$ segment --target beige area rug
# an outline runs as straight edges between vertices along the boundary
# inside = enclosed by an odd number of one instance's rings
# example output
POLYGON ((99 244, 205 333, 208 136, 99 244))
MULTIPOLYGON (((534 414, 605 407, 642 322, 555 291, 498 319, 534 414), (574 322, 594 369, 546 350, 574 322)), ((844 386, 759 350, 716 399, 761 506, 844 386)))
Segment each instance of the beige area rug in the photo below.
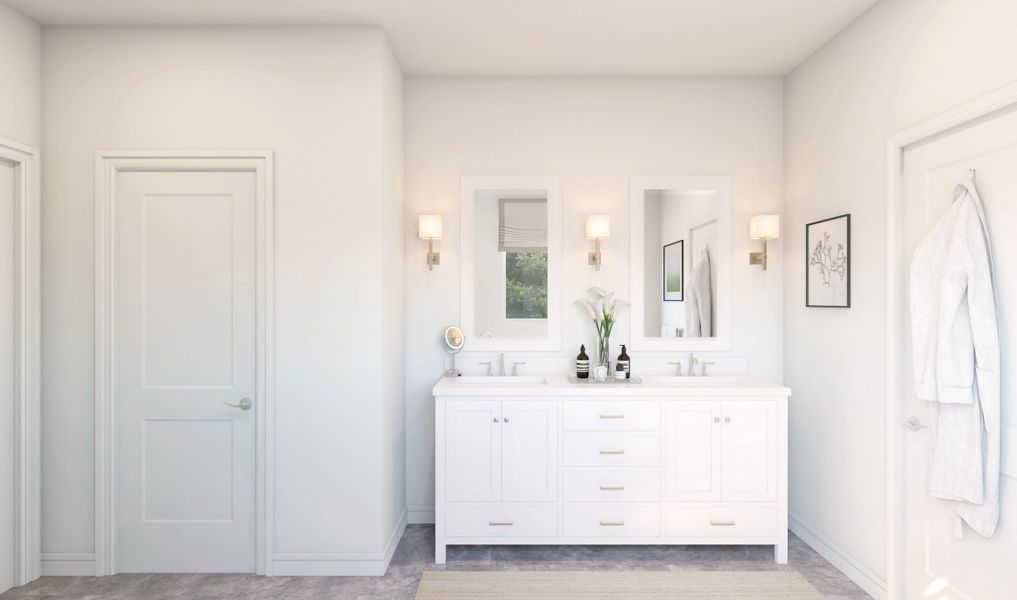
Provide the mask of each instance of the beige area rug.
POLYGON ((757 572, 698 572, 694 571, 618 572, 531 572, 485 571, 470 572, 424 571, 415 600, 706 600, 822 600, 823 596, 798 573, 787 571, 757 572))

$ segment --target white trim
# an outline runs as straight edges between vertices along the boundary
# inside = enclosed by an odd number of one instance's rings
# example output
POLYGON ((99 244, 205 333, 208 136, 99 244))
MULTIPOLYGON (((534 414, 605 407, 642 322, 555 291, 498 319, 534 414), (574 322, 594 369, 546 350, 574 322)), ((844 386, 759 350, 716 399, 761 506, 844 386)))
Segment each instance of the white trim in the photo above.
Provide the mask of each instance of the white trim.
POLYGON ((377 553, 280 553, 273 555, 274 573, 280 576, 384 576, 407 525, 407 511, 403 510, 382 551, 377 553))
POLYGON ((885 600, 887 596, 885 581, 845 551, 793 513, 789 513, 789 529, 830 563, 876 600, 885 600))
POLYGON ((411 505, 407 507, 407 520, 408 524, 435 524, 435 505, 411 505))
POLYGON ((15 586, 25 585, 40 576, 40 357, 40 282, 40 248, 39 151, 31 147, 0 139, 0 159, 14 164, 16 194, 13 207, 14 305, 14 395, 13 399, 14 469, 14 557, 13 582, 15 586))
POLYGON ((892 600, 902 599, 903 564, 902 560, 902 485, 903 455, 901 439, 904 417, 902 409, 903 400, 900 389, 905 365, 901 350, 901 332, 903 315, 904 267, 901 185, 903 153, 906 147, 1006 108, 1017 105, 1017 83, 1004 87, 896 133, 886 143, 886 224, 887 246, 886 279, 886 335, 887 367, 885 388, 887 412, 887 496, 886 500, 887 520, 887 599, 892 600))
POLYGON ((257 342, 256 465, 256 572, 262 575, 272 575, 272 562, 265 557, 271 556, 274 509, 272 503, 273 475, 274 367, 274 205, 273 152, 264 151, 100 151, 96 153, 95 172, 95 539, 95 576, 116 574, 114 537, 115 526, 113 505, 115 450, 113 433, 115 429, 112 387, 114 375, 112 322, 114 285, 112 263, 115 257, 112 202, 116 172, 123 170, 230 170, 255 172, 257 180, 257 342))
POLYGON ((562 341, 562 290, 561 277, 563 260, 561 238, 561 225, 562 197, 561 178, 557 176, 462 176, 461 180, 460 215, 460 321, 467 340, 466 351, 560 351, 562 341), (476 192, 483 190, 547 190, 548 228, 548 304, 547 335, 543 338, 480 338, 476 330, 474 320, 473 206, 476 192))
POLYGON ((731 294, 731 246, 732 212, 730 176, 631 176, 630 181, 630 209, 629 213, 630 229, 630 331, 631 349, 639 351, 726 351, 730 349, 732 322, 730 316, 731 294), (718 240, 710 258, 716 266, 717 282, 714 316, 715 336, 710 338, 676 338, 646 337, 645 330, 644 208, 644 194, 646 190, 716 190, 718 203, 717 208, 718 240))
POLYGON ((40 572, 42 576, 91 576, 95 574, 95 567, 94 563, 95 555, 91 553, 69 554, 45 553, 41 556, 40 572))

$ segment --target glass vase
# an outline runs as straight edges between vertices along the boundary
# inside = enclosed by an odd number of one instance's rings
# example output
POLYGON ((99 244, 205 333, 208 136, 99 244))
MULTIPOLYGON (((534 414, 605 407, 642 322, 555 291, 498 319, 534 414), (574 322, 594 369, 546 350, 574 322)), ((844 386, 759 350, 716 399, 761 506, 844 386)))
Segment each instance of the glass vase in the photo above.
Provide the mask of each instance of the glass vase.
POLYGON ((597 366, 603 366, 607 368, 608 375, 611 374, 610 341, 608 336, 598 337, 597 358, 597 366))

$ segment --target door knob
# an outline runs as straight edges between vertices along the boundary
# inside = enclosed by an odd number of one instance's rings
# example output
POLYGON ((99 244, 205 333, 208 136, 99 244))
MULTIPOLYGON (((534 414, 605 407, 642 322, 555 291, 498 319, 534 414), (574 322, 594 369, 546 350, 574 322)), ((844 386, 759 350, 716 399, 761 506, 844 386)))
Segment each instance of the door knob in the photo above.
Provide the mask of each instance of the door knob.
POLYGON ((235 403, 224 402, 225 405, 231 407, 240 409, 244 411, 247 411, 251 409, 253 405, 252 401, 248 398, 245 397, 240 400, 239 403, 233 404, 235 403))
POLYGON ((916 416, 912 416, 904 422, 905 424, 911 431, 916 432, 920 431, 922 429, 926 428, 926 426, 921 424, 920 420, 916 416))

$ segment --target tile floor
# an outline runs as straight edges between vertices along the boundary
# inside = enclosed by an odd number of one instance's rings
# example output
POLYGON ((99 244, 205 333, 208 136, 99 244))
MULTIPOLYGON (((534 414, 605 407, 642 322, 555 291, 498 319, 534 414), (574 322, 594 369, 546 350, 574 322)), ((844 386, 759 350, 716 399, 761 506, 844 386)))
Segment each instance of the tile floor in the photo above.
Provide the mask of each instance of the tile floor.
POLYGON ((754 570, 789 569, 798 571, 829 600, 858 600, 870 597, 798 538, 792 535, 790 543, 790 565, 775 565, 771 547, 679 546, 468 546, 448 547, 448 565, 435 565, 433 561, 433 525, 410 525, 398 547, 385 577, 258 577, 250 575, 188 575, 132 574, 101 578, 83 577, 44 577, 24 587, 11 590, 0 596, 0 600, 37 600, 55 598, 74 600, 213 600, 412 600, 422 571, 432 569, 471 570, 754 570))

